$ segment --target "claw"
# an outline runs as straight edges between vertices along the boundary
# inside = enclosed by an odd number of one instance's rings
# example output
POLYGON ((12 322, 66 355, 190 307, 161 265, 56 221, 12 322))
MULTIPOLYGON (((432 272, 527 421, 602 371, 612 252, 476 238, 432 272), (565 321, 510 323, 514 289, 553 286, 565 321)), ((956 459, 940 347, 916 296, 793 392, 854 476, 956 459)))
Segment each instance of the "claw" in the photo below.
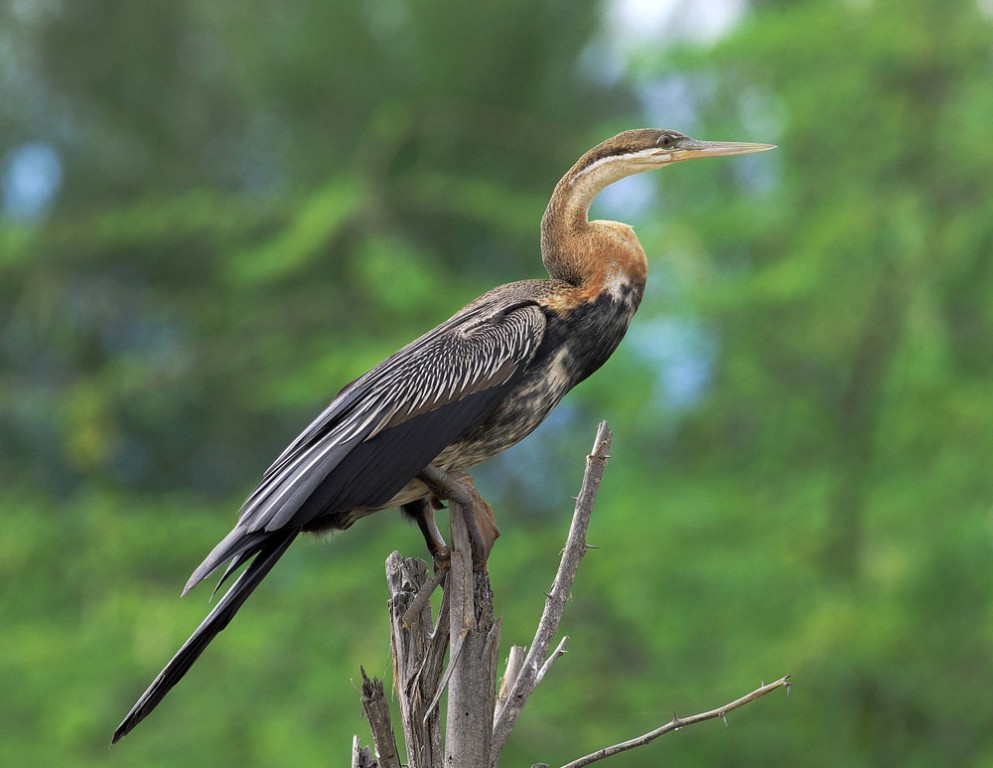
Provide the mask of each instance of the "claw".
POLYGON ((432 553, 434 572, 436 573, 449 570, 451 566, 451 553, 446 545, 440 552, 432 553))
MULTIPOLYGON (((459 472, 446 473, 436 467, 429 466, 420 476, 428 484, 437 498, 445 498, 456 501, 463 509, 471 543, 474 570, 485 570, 489 554, 500 533, 496 525, 492 508, 482 497, 474 485, 472 479, 467 473, 459 472)), ((430 520, 433 524, 433 510, 430 510, 430 520)), ((430 507, 425 500, 423 507, 430 507)), ((423 518, 428 519, 426 511, 423 518)))

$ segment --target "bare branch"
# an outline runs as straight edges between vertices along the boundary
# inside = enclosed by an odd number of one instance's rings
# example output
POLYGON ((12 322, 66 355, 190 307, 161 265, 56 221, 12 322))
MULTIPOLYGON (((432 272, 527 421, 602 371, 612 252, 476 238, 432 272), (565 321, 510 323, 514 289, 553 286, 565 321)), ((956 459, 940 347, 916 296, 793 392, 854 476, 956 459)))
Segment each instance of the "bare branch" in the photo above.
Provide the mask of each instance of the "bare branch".
POLYGON ((449 654, 449 664, 445 669, 435 695, 429 705, 426 716, 430 715, 439 703, 442 695, 448 685, 455 668, 461 656, 462 648, 465 638, 464 634, 458 634, 451 640, 449 654))
POLYGON ((500 623, 493 620, 492 594, 488 576, 484 568, 474 569, 469 526, 471 518, 456 501, 450 500, 451 533, 451 567, 446 582, 446 596, 450 598, 450 633, 452 648, 449 665, 451 676, 448 682, 448 701, 446 723, 445 764, 467 768, 488 768, 490 761, 490 751, 495 695, 496 662, 500 635, 500 623))
POLYGON ((402 624, 404 628, 408 628, 419 618, 422 613, 423 609, 427 606, 432 594, 444 579, 444 575, 448 572, 439 570, 434 575, 431 579, 422 584, 415 597, 402 617, 402 624))
POLYGON ((779 688, 784 688, 789 692, 789 674, 772 683, 764 685, 748 694, 721 707, 705 712, 683 718, 674 717, 670 722, 654 730, 636 738, 594 752, 562 766, 562 768, 581 768, 595 762, 627 750, 642 746, 666 734, 677 730, 683 727, 718 718, 725 720, 728 713, 749 703, 779 688))
POLYGON ((494 724, 491 765, 495 766, 501 749, 514 726, 524 705, 536 686, 539 673, 561 620, 579 564, 586 551, 586 533, 594 504, 609 454, 612 433, 604 420, 599 425, 592 452, 587 458, 587 466, 566 543, 552 587, 546 599, 543 613, 535 636, 515 683, 494 724))
POLYGON ((534 685, 535 689, 547 672, 558 658, 566 653, 564 648, 570 637, 566 635, 562 637, 555 649, 542 665, 537 674, 535 680, 534 685))
POLYGON ((375 761, 372 756, 370 749, 361 746, 358 735, 354 735, 352 746, 351 768, 375 768, 375 761))
POLYGON ((390 603, 391 645, 394 664, 394 684, 399 705, 410 768, 441 768, 443 761, 439 717, 428 717, 429 705, 438 689, 448 634, 447 613, 442 609, 446 621, 440 631, 431 629, 431 607, 427 600, 419 601, 421 595, 430 594, 429 587, 437 580, 427 578, 427 564, 416 558, 405 558, 395 551, 387 560, 386 569, 391 595, 390 603))
POLYGON ((369 722, 378 759, 380 768, 401 768, 394 735, 392 728, 389 707, 386 701, 382 680, 368 678, 364 669, 360 668, 363 680, 361 701, 364 712, 369 722))
POLYGON ((504 674, 497 697, 497 717, 517 678, 524 660, 525 654, 525 650, 524 646, 512 645, 509 653, 504 674))

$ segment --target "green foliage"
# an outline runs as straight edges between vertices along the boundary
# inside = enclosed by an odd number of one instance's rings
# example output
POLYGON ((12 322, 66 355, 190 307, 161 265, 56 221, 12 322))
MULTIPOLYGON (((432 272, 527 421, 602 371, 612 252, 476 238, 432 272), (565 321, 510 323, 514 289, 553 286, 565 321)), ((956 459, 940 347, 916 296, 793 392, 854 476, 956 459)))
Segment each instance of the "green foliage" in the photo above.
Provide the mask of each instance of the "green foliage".
POLYGON ((793 673, 793 697, 764 700, 730 716, 730 728, 699 726, 613 760, 613 765, 991 765, 993 729, 985 702, 993 640, 989 466, 993 457, 993 224, 989 7, 964 0, 757 3, 715 47, 651 40, 614 61, 601 3, 404 0, 384 3, 72 3, 12 3, 0 10, 0 180, 31 142, 56 151, 63 179, 41 214, 15 217, 8 185, 0 202, 0 504, 7 531, 0 544, 3 765, 343 765, 352 733, 366 734, 352 682, 359 666, 389 676, 382 563, 389 551, 421 552, 419 533, 386 512, 327 542, 297 544, 234 623, 146 724, 108 753, 112 727, 206 611, 206 587, 178 601, 187 574, 232 522, 240 500, 276 453, 341 386, 493 284, 541 274, 536 228, 553 183, 583 149, 618 129, 653 123, 708 138, 778 142, 776 153, 682 166, 642 180, 641 203, 629 212, 622 196, 597 202, 596 215, 634 223, 652 262, 650 288, 628 340, 601 372, 579 387, 531 439, 479 469, 477 477, 504 530, 490 563, 506 642, 527 642, 548 585, 596 420, 606 417, 617 432, 584 563, 566 619, 571 649, 536 693, 506 751, 507 765, 563 761, 727 700, 781 674, 793 673))

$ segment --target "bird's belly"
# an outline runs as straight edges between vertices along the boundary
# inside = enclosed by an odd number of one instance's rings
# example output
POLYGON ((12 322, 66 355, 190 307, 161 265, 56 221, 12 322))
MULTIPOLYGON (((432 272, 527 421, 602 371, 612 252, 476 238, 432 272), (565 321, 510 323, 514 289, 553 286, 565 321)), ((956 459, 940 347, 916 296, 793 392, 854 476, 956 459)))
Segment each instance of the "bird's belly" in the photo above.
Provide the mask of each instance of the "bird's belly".
POLYGON ((355 507, 331 517, 320 518, 320 525, 314 526, 314 530, 344 530, 352 526, 357 520, 381 510, 397 508, 423 498, 430 494, 430 490, 426 484, 417 478, 413 478, 396 494, 386 503, 380 506, 372 507, 363 506, 355 507))

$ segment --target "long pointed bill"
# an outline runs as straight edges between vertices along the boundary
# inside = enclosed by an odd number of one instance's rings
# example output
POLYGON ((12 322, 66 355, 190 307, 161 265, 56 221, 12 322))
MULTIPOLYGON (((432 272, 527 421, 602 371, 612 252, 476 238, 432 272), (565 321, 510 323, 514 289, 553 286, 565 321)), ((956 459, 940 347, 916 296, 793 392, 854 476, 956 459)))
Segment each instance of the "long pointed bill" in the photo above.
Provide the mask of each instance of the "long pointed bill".
POLYGON ((683 160, 701 157, 709 157, 744 154, 766 151, 776 148, 776 145, 757 143, 735 142, 720 142, 704 141, 693 139, 683 139, 673 153, 674 159, 683 160))

